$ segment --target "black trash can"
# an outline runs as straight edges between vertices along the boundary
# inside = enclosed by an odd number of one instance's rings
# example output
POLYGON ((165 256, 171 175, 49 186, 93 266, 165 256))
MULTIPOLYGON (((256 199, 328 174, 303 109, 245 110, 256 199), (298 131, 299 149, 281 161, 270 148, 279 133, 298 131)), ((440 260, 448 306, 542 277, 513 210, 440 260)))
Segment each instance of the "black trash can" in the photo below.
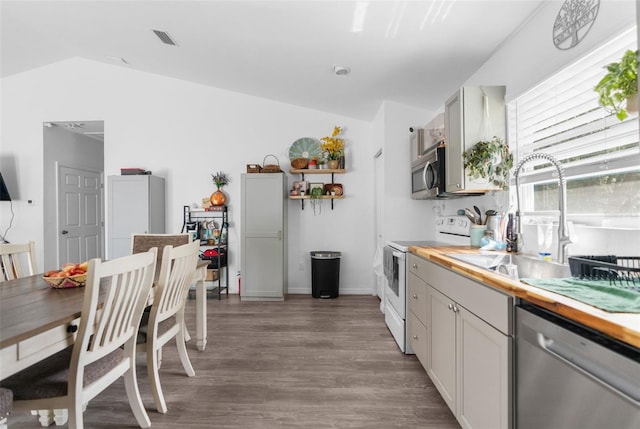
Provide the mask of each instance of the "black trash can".
POLYGON ((339 294, 339 276, 341 252, 329 251, 311 251, 312 265, 312 297, 317 298, 337 298, 339 294))

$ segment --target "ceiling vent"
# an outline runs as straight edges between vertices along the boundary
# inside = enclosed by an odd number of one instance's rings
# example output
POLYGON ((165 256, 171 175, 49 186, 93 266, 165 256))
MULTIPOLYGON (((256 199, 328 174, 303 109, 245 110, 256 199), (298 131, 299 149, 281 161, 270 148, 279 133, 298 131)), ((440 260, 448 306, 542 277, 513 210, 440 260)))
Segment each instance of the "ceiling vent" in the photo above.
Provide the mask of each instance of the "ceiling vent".
POLYGON ((167 32, 159 30, 152 30, 157 37, 165 44, 173 46, 177 46, 177 44, 173 38, 167 32))

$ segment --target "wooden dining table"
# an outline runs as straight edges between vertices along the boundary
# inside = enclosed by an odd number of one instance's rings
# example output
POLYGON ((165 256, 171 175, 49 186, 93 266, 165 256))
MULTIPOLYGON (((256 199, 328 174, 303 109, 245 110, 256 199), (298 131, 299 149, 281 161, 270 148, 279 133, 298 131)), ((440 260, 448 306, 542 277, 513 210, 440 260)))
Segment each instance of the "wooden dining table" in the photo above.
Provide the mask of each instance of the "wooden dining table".
MULTIPOLYGON (((57 289, 50 287, 39 274, 0 283, 0 380, 10 376, 51 355, 73 344, 81 314, 84 296, 85 287, 57 289)), ((206 313, 207 309, 206 302, 207 296, 205 282, 208 261, 199 261, 192 282, 196 284, 196 347, 201 351, 205 349, 207 336, 206 313)))

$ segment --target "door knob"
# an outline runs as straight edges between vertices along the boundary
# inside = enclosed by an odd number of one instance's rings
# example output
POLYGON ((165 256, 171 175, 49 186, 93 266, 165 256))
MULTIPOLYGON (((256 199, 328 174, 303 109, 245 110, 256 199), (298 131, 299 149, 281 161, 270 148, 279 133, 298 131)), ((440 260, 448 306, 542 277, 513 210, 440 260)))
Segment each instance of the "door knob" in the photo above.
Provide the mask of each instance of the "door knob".
POLYGON ((65 230, 63 230, 60 232, 64 235, 68 234, 69 231, 65 230))

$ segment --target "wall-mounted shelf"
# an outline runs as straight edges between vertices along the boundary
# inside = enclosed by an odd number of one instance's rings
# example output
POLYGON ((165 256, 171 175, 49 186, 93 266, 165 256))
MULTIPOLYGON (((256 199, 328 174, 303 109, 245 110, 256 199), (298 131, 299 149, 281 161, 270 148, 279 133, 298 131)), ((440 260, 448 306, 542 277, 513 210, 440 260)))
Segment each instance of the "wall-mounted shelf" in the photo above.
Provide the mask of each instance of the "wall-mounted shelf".
MULTIPOLYGON (((334 176, 336 174, 345 174, 347 169, 290 169, 290 174, 300 174, 303 182, 305 174, 317 175, 324 174, 322 175, 331 174, 331 183, 335 183, 334 176)), ((333 211, 334 205, 333 200, 338 199, 344 199, 344 195, 323 195, 315 198, 331 200, 331 208, 333 211)), ((301 200, 301 205, 303 211, 304 209, 304 204, 305 200, 310 200, 312 196, 307 195, 303 196, 289 196, 288 198, 291 200, 301 200)))
POLYGON ((346 169, 290 169, 290 173, 293 174, 302 174, 304 178, 304 174, 333 174, 342 174, 346 173, 346 169))
MULTIPOLYGON (((339 196, 335 195, 336 196, 328 195, 322 195, 314 198, 323 199, 344 199, 344 195, 339 196)), ((289 196, 289 199, 294 200, 302 200, 311 199, 311 196, 307 195, 303 196, 289 196)))

